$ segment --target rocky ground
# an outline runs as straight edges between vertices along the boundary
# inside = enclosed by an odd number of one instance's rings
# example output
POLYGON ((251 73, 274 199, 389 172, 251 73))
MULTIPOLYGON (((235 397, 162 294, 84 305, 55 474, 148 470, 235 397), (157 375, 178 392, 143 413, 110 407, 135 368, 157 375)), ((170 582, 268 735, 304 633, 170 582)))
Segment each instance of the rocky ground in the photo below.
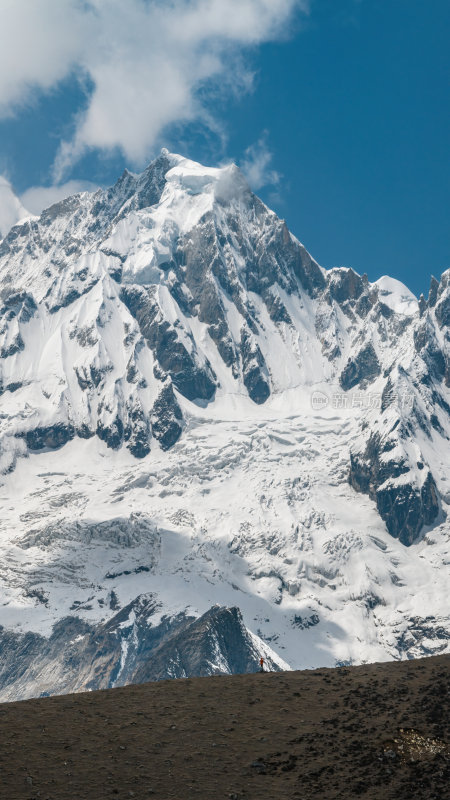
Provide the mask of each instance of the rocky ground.
POLYGON ((116 797, 129 798, 260 800, 281 800, 285 798, 341 800, 354 797, 376 800, 439 800, 450 797, 450 737, 448 692, 450 659, 449 655, 409 661, 310 671, 209 677, 143 684, 102 691, 0 705, 0 796, 6 800, 97 800, 116 797))

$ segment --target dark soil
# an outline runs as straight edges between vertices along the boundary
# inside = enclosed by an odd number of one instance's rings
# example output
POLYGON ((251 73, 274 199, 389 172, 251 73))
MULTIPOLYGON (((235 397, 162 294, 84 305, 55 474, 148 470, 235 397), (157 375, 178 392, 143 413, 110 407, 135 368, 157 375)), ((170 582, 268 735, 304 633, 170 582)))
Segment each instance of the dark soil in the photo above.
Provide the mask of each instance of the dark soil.
POLYGON ((94 800, 136 798, 227 800, 330 800, 360 798, 373 800, 450 799, 449 689, 450 655, 413 661, 288 673, 254 674, 168 681, 82 694, 39 699, 0 705, 0 800, 94 800))

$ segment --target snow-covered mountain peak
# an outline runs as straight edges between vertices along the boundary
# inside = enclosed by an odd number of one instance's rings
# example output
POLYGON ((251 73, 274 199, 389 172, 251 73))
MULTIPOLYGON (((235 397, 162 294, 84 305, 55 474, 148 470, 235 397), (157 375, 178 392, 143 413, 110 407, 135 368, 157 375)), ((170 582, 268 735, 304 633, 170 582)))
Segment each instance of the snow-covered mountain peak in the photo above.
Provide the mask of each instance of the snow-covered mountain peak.
POLYGON ((417 314, 418 310, 418 301, 414 294, 403 283, 398 280, 385 275, 379 278, 374 285, 378 287, 379 291, 379 295, 385 305, 392 309, 394 312, 411 316, 417 314))
MULTIPOLYGON (((277 217, 251 191, 235 164, 212 169, 165 150, 139 176, 126 171, 112 188, 72 196, 44 211, 39 219, 15 226, 0 246, 0 264, 3 298, 2 386, 17 386, 15 404, 23 397, 21 422, 8 416, 5 428, 16 433, 9 441, 14 453, 21 451, 23 434, 30 440, 32 428, 47 429, 52 419, 64 428, 58 443, 78 435, 97 434, 113 447, 128 443, 135 453, 146 454, 158 428, 149 412, 161 392, 172 409, 167 422, 170 434, 160 433, 160 442, 168 446, 181 434, 184 401, 202 404, 223 398, 239 397, 243 408, 249 400, 259 406, 294 389, 305 400, 312 386, 331 382, 345 392, 371 385, 381 395, 393 366, 408 373, 417 357, 418 303, 400 282, 384 277, 374 284, 350 269, 323 270, 277 217), (30 416, 30 395, 39 386, 44 398, 30 416), (52 356, 35 358, 36 346, 52 356), (141 445, 130 444, 137 435, 141 445)), ((436 290, 437 315, 443 307, 443 283, 436 290)))
MULTIPOLYGON (((384 276, 374 283, 350 268, 322 269, 288 228, 251 190, 235 164, 211 169, 163 150, 141 175, 125 171, 113 187, 71 196, 12 228, 0 244, 0 478, 4 504, 0 524, 4 553, 0 573, 5 624, 52 634, 49 640, 36 637, 32 646, 48 660, 49 671, 75 639, 80 660, 101 640, 111 655, 111 683, 139 674, 143 657, 164 640, 165 675, 188 674, 177 658, 181 636, 197 637, 207 651, 206 670, 227 664, 230 640, 251 659, 274 648, 273 663, 310 666, 440 651, 450 637, 445 616, 445 564, 449 563, 448 489, 450 422, 450 270, 431 282, 428 300, 417 301, 402 283, 384 276)), ((15 642, 0 630, 0 644, 14 653, 15 642)))
POLYGON ((250 194, 249 186, 243 174, 234 163, 218 168, 204 167, 196 162, 181 158, 166 174, 167 183, 177 184, 186 192, 196 195, 206 192, 212 195, 213 199, 226 203, 236 199, 241 199, 250 194))

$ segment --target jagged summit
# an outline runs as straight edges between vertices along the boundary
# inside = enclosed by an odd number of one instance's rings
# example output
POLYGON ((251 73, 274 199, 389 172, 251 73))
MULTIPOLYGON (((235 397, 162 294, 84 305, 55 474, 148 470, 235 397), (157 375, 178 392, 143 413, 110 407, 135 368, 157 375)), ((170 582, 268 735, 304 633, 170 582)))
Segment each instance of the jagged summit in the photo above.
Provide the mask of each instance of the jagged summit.
MULTIPOLYGON (((145 201, 149 207, 161 201, 166 210, 171 210, 182 227, 192 225, 192 218, 185 214, 186 195, 193 197, 203 195, 205 202, 210 201, 210 208, 216 202, 229 203, 234 200, 243 202, 250 199, 251 191, 243 174, 233 162, 221 167, 208 167, 163 148, 159 156, 151 162, 141 174, 132 173, 126 169, 113 188, 108 191, 108 196, 115 193, 120 197, 124 191, 131 196, 124 203, 124 211, 136 210, 136 202, 132 202, 132 196, 136 193, 139 197, 139 208, 145 201), (150 186, 153 191, 149 191, 150 186)), ((197 209, 197 214, 205 210, 203 205, 197 209)))
POLYGON ((114 448, 126 442, 135 456, 148 453, 152 436, 169 447, 180 436, 182 416, 174 389, 191 401, 210 402, 218 389, 245 394, 260 404, 271 394, 269 370, 258 342, 255 306, 248 291, 263 295, 271 316, 289 318, 281 300, 271 289, 275 284, 293 294, 299 279, 313 295, 324 282, 323 272, 284 226, 249 190, 239 170, 232 165, 221 169, 205 168, 179 156, 162 153, 140 176, 125 173, 111 189, 75 195, 48 208, 38 220, 29 220, 13 229, 0 246, 4 324, 1 331, 2 387, 14 387, 16 404, 22 396, 27 409, 20 416, 23 430, 5 431, 4 466, 8 469, 22 449, 21 436, 32 449, 61 445, 76 435, 89 436, 96 433, 114 448), (45 389, 43 407, 30 412, 29 395, 43 382, 56 380, 61 390, 45 389), (36 364, 28 361, 39 340, 45 352, 47 335, 54 339, 50 360, 40 357, 36 364), (165 421, 150 422, 154 403, 165 405, 165 421))
POLYGON ((264 404, 295 389, 300 398, 313 387, 333 383, 346 393, 371 387, 385 414, 392 414, 387 398, 400 389, 409 392, 414 412, 405 420, 402 410, 393 431, 396 466, 362 468, 368 453, 383 451, 385 439, 393 450, 392 437, 378 428, 378 412, 374 409, 370 439, 361 431, 361 449, 349 460, 352 485, 376 497, 390 530, 410 543, 424 523, 430 524, 439 514, 439 501, 431 468, 418 473, 415 462, 428 464, 429 458, 421 449, 418 457, 405 444, 417 428, 427 450, 432 428, 442 438, 446 429, 447 345, 440 330, 447 325, 448 281, 445 273, 426 312, 402 283, 385 276, 372 284, 351 269, 322 270, 282 222, 252 193, 236 165, 213 169, 164 150, 140 176, 125 171, 113 187, 67 198, 11 230, 0 246, 0 268, 3 304, 0 337, 2 404, 2 469, 13 468, 18 455, 64 445, 75 437, 99 436, 113 450, 125 445, 135 457, 146 457, 154 442, 167 449, 180 437, 190 402, 202 407, 230 397, 240 397, 241 406, 264 404), (394 497, 381 504, 379 491, 387 479, 396 481, 395 495, 406 474, 414 495, 419 492, 417 526, 406 533, 396 521, 398 503, 394 497))
MULTIPOLYGON (((8 570, 4 577, 8 618, 32 630, 44 605, 46 625, 76 614, 96 626, 102 618, 153 590, 170 614, 204 615, 214 604, 245 609, 245 623, 255 635, 283 643, 292 666, 389 657, 417 651, 405 631, 415 630, 415 641, 446 641, 445 592, 431 594, 423 607, 416 585, 443 585, 442 565, 448 557, 448 443, 450 435, 450 270, 431 282, 429 298, 418 301, 402 283, 384 276, 374 283, 349 268, 327 270, 318 265, 284 223, 251 191, 237 167, 210 168, 164 151, 138 176, 126 170, 113 187, 71 196, 11 229, 0 245, 0 466, 5 495, 16 497, 3 514, 8 570), (92 565, 85 564, 85 552, 92 550, 92 565), (364 646, 355 644, 354 626, 364 646)), ((117 633, 126 652, 129 633, 117 633)))

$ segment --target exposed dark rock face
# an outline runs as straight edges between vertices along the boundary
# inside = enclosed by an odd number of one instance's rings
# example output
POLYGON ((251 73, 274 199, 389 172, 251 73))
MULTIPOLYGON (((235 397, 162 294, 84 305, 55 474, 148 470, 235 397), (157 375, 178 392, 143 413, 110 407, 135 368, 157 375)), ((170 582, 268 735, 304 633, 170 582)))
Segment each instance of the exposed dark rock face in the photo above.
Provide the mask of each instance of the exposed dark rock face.
POLYGON ((90 439, 95 435, 95 431, 90 428, 86 423, 82 423, 82 424, 78 426, 76 430, 76 434, 79 438, 86 439, 90 439))
POLYGON ((171 165, 166 155, 161 154, 138 178, 125 169, 122 175, 118 180, 115 185, 104 191, 100 190, 94 195, 95 200, 91 209, 91 218, 89 228, 89 234, 97 236, 106 230, 113 220, 118 221, 123 218, 130 212, 156 204, 160 200, 165 184, 165 175, 171 165))
POLYGON ((61 447, 74 438, 75 431, 73 426, 61 423, 52 426, 44 427, 39 427, 26 433, 26 439, 27 445, 30 450, 54 449, 61 447))
POLYGON ((450 629, 434 617, 428 617, 424 618, 416 617, 412 617, 406 630, 404 630, 398 640, 398 648, 401 653, 408 653, 410 658, 419 655, 435 655, 444 651, 450 638, 450 629))
POLYGON ((358 300, 355 305, 355 310, 359 317, 363 318, 367 317, 373 306, 373 298, 368 294, 362 294, 358 300))
POLYGON ((441 328, 450 326, 450 290, 448 290, 442 294, 444 295, 438 301, 435 308, 435 314, 439 324, 441 328))
POLYGON ((151 417, 151 427, 152 433, 159 443, 162 449, 166 450, 173 446, 179 438, 182 432, 183 415, 175 396, 170 379, 164 385, 160 393, 153 406, 151 417))
MULTIPOLYGON (((168 640, 161 642, 149 661, 142 659, 139 667, 135 672, 133 682, 164 679, 168 674, 172 677, 203 676, 222 673, 237 674, 258 671, 258 652, 245 627, 240 610, 236 607, 228 608, 215 606, 198 619, 188 620, 168 640)), ((268 658, 266 667, 276 672, 279 668, 268 658)))
POLYGON ((88 368, 84 366, 75 368, 75 372, 79 386, 83 390, 98 388, 102 382, 106 374, 111 371, 112 365, 105 366, 101 368, 92 363, 88 368))
MULTIPOLYGON (((31 451, 59 447, 74 436, 97 436, 111 448, 127 447, 137 459, 149 454, 153 440, 166 450, 181 436, 183 397, 203 407, 214 400, 217 389, 247 395, 258 405, 295 385, 306 389, 312 379, 341 385, 342 391, 363 390, 383 372, 388 381, 382 396, 382 416, 400 392, 407 390, 415 403, 407 418, 399 406, 396 435, 380 446, 385 455, 397 436, 410 441, 419 427, 431 443, 435 436, 446 438, 450 409, 445 390, 450 384, 450 271, 431 281, 428 301, 406 302, 401 288, 390 282, 373 284, 351 269, 322 270, 288 229, 251 191, 236 166, 213 172, 164 151, 139 177, 125 170, 114 186, 91 194, 81 193, 55 204, 36 219, 14 227, 0 245, 0 396, 2 404, 2 433, 15 443, 2 460, 2 470, 14 469, 17 458, 27 450, 14 439, 23 438, 31 451), (17 408, 26 408, 32 391, 43 400, 37 415, 10 414, 8 392, 17 391, 17 408), (48 357, 51 352, 53 380, 46 386, 48 357), (36 352, 30 340, 39 331, 36 352)), ((353 485, 375 497, 389 528, 409 542, 415 537, 412 522, 403 514, 406 502, 419 511, 419 523, 433 518, 436 509, 434 481, 407 489, 380 489, 382 481, 414 470, 405 449, 403 462, 376 463, 367 479, 364 454, 352 458, 353 485)), ((375 429, 372 419, 371 430, 359 429, 365 441, 375 429)))
POLYGON ((272 320, 275 324, 286 323, 288 326, 293 324, 290 316, 284 304, 279 295, 272 293, 272 290, 265 293, 264 298, 263 298, 272 320))
POLYGON ((12 292, 3 298, 3 308, 1 309, 0 314, 6 316, 8 320, 15 318, 24 323, 28 322, 33 316, 37 310, 37 306, 32 295, 27 292, 24 291, 20 292, 12 292))
POLYGON ((435 306, 438 294, 439 282, 433 275, 430 282, 430 285, 428 299, 428 308, 432 308, 435 306))
MULTIPOLYGON (((170 161, 163 152, 155 161, 153 161, 140 177, 137 190, 131 195, 131 201, 123 207, 120 213, 117 217, 118 221, 131 211, 153 206, 158 203, 160 199, 165 186, 165 177, 167 172, 171 166, 170 161)), ((124 170, 124 172, 114 188, 117 192, 121 185, 130 186, 131 192, 133 192, 135 183, 135 178, 128 170, 124 170)))
POLYGON ((301 284, 310 295, 314 297, 318 295, 320 291, 324 289, 326 285, 326 280, 322 271, 318 265, 304 248, 299 245, 294 255, 294 271, 301 284))
POLYGON ((357 385, 365 385, 375 379, 381 372, 379 361, 371 341, 364 346, 354 358, 350 357, 341 375, 339 381, 343 389, 347 391, 357 385))
POLYGON ((50 226, 53 221, 60 217, 66 217, 71 215, 78 210, 80 204, 79 195, 74 195, 64 199, 54 204, 42 212, 40 220, 44 226, 50 226))
MULTIPOLYGON (((120 611, 106 623, 94 626, 76 617, 66 617, 55 624, 51 636, 46 638, 34 633, 19 634, 0 628, 0 646, 3 654, 0 669, 0 693, 4 695, 25 684, 39 686, 39 694, 58 694, 64 692, 98 689, 172 678, 253 672, 258 671, 260 652, 244 625, 240 609, 215 606, 198 619, 182 614, 172 617, 164 616, 156 626, 151 623, 152 615, 160 609, 152 595, 141 595, 120 611)), ((266 667, 272 671, 278 671, 279 667, 266 656, 266 667)))
POLYGON ((3 387, 4 386, 0 385, 0 394, 1 394, 6 391, 10 392, 12 393, 17 391, 25 385, 21 382, 12 382, 3 387))
POLYGON ((33 221, 29 221, 13 226, 9 232, 0 242, 0 258, 3 256, 10 256, 10 255, 20 251, 23 246, 23 240, 32 232, 36 233, 38 230, 37 222, 33 221))
MULTIPOLYGON (((261 202, 247 192, 246 201, 252 214, 261 224, 261 230, 252 228, 251 237, 244 221, 235 211, 226 210, 226 225, 219 227, 213 215, 208 212, 188 236, 179 240, 171 262, 167 266, 176 276, 171 286, 171 293, 183 311, 195 316, 208 325, 208 330, 225 364, 231 368, 235 377, 240 375, 239 364, 242 363, 242 377, 252 399, 258 403, 264 402, 270 394, 270 380, 257 368, 246 369, 247 354, 240 353, 241 342, 234 340, 228 325, 220 290, 225 291, 244 319, 250 331, 257 332, 257 323, 246 293, 250 291, 262 295, 273 321, 292 324, 289 314, 273 287, 278 285, 290 293, 298 291, 297 278, 302 288, 312 296, 316 296, 326 283, 323 272, 300 244, 292 238, 284 222, 272 218, 268 227, 267 211, 261 202), (238 271, 235 259, 230 254, 236 250, 243 267, 238 271)), ((162 365, 174 380, 174 385, 187 396, 185 390, 178 384, 172 371, 162 365)), ((260 353, 256 357, 260 368, 263 360, 260 353)))
POLYGON ((414 484, 408 484, 377 489, 376 496, 377 507, 380 515, 386 523, 389 533, 399 539, 404 545, 411 545, 417 540, 423 525, 431 525, 436 519, 439 513, 439 503, 436 485, 432 473, 428 471, 424 482, 420 490, 414 484))
POLYGON ((383 389, 381 400, 381 412, 383 412, 394 402, 395 398, 395 393, 393 384, 391 378, 389 376, 383 389))
POLYGON ((195 342, 191 338, 192 350, 190 354, 178 336, 176 328, 164 319, 155 298, 154 287, 125 286, 122 291, 122 296, 128 308, 138 322, 142 334, 152 350, 161 368, 171 377, 176 388, 186 397, 191 400, 201 399, 209 400, 213 397, 216 387, 215 376, 207 362, 204 367, 200 366, 196 352, 195 342))
POLYGON ((428 374, 439 380, 442 379, 446 369, 446 364, 445 357, 441 349, 437 340, 433 325, 429 317, 425 316, 422 320, 421 324, 416 327, 414 331, 414 342, 417 353, 420 353, 429 370, 428 374))
POLYGON ((15 355, 23 351, 25 346, 21 331, 21 326, 31 320, 37 309, 36 304, 32 295, 25 291, 17 292, 6 289, 1 293, 3 304, 0 310, 0 358, 5 359, 15 355), (15 327, 15 331, 12 336, 8 336, 9 327, 12 323, 15 327))
POLYGON ((387 460, 383 457, 389 453, 393 446, 391 441, 382 439, 378 434, 372 434, 369 439, 364 454, 350 454, 350 467, 349 480, 354 489, 367 494, 376 502, 378 510, 388 529, 389 533, 408 547, 415 542, 423 526, 432 524, 439 515, 440 507, 436 485, 432 473, 428 470, 420 486, 411 472, 411 481, 396 483, 395 479, 410 472, 410 466, 406 461, 397 459, 387 460))
POLYGON ((14 338, 12 342, 5 346, 2 346, 0 350, 0 358, 5 359, 18 353, 24 350, 25 345, 22 337, 19 332, 14 338))
POLYGON ((97 344, 99 340, 94 326, 95 325, 91 324, 86 326, 75 327, 69 334, 71 339, 76 339, 80 346, 87 348, 93 347, 97 344))
POLYGON ((64 291, 58 293, 58 298, 56 302, 49 305, 49 311, 52 315, 56 313, 61 309, 69 306, 78 299, 84 295, 88 294, 95 285, 97 281, 95 280, 85 283, 75 280, 72 284, 64 287, 64 291))
POLYGON ((144 458, 150 451, 151 429, 149 420, 142 407, 142 406, 136 404, 128 408, 128 424, 124 433, 124 437, 127 442, 127 446, 132 455, 138 458, 144 458))
POLYGON ((267 368, 259 347, 247 329, 243 328, 241 334, 240 348, 243 366, 243 375, 244 383, 251 398, 255 403, 260 404, 264 403, 270 395, 270 388, 267 376, 267 368))
POLYGON ((343 269, 333 271, 329 280, 329 294, 331 298, 342 304, 350 300, 357 300, 364 291, 367 285, 367 277, 365 282, 362 277, 356 273, 351 269, 343 269))
POLYGON ((124 436, 124 427, 122 419, 118 416, 117 416, 108 423, 99 420, 97 424, 96 434, 101 440, 105 442, 108 447, 112 449, 118 449, 122 444, 124 436))

